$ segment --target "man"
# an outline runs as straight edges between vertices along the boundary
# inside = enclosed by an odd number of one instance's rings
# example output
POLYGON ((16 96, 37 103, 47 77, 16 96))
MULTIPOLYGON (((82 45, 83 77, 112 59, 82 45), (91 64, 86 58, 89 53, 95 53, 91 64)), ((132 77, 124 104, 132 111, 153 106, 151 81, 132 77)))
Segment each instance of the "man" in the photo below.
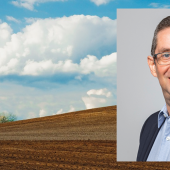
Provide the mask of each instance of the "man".
POLYGON ((151 73, 153 76, 158 78, 165 100, 165 104, 163 108, 159 111, 151 115, 145 122, 142 128, 140 136, 140 143, 137 157, 137 161, 170 161, 170 105, 170 16, 164 18, 158 25, 155 31, 152 43, 151 54, 153 56, 148 56, 147 60, 151 73))

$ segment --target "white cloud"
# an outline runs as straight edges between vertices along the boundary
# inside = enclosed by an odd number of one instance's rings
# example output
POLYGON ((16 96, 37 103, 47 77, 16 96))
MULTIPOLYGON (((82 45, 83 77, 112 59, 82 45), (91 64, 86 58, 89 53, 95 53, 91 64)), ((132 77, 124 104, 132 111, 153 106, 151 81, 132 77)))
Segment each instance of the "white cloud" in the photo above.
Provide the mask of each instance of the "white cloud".
POLYGON ((67 0, 14 0, 16 1, 11 1, 12 4, 18 7, 22 7, 27 9, 30 10, 34 10, 34 5, 36 4, 37 5, 41 3, 49 2, 53 2, 62 1, 63 2, 67 0))
POLYGON ((56 113, 52 115, 62 114, 63 113, 63 109, 61 109, 56 113))
MULTIPOLYGON (((95 73, 95 75, 100 77, 111 76, 115 75, 116 71, 116 53, 112 53, 111 55, 104 56, 99 60, 98 61, 97 57, 88 55, 86 58, 82 59, 79 65, 75 63, 74 63, 70 60, 60 61, 57 63, 52 63, 52 61, 50 60, 46 60, 38 62, 33 61, 29 60, 27 61, 25 66, 23 69, 23 71, 19 72, 23 75, 47 75, 54 74, 60 72, 70 73, 70 72, 74 73, 78 73, 85 74, 95 73)), ((8 70, 8 68, 9 67, 5 66, 6 70, 5 70, 0 69, 0 73, 2 73, 8 70)), ((81 76, 76 76, 75 79, 77 79, 81 80, 81 76)), ((9 68, 11 72, 13 71, 9 68)))
POLYGON ((163 4, 159 3, 151 3, 148 5, 154 8, 170 8, 170 5, 163 4))
POLYGON ((109 92, 107 88, 102 88, 104 89, 95 90, 97 89, 92 89, 87 92, 88 95, 103 95, 107 97, 111 97, 112 95, 110 91, 109 92))
POLYGON ((2 23, 2 20, 0 18, 0 23, 2 23))
POLYGON ((15 18, 11 16, 6 16, 7 20, 10 21, 17 22, 15 23, 20 23, 20 20, 18 20, 15 18))
POLYGON ((27 23, 31 24, 35 22, 41 18, 24 18, 26 22, 27 23))
POLYGON ((96 4, 97 6, 109 3, 111 0, 89 0, 92 2, 96 4))
POLYGON ((43 117, 47 115, 45 110, 43 109, 42 108, 39 112, 39 117, 43 117))
POLYGON ((10 59, 10 61, 6 64, 8 65, 1 66, 0 69, 0 73, 2 73, 3 74, 4 73, 6 74, 11 73, 9 74, 13 73, 17 73, 15 70, 16 65, 17 67, 18 61, 16 58, 14 58, 10 59))
POLYGON ((104 89, 92 89, 88 91, 87 90, 87 95, 89 96, 83 96, 82 99, 86 107, 86 109, 88 109, 100 107, 108 106, 113 104, 113 98, 112 93, 106 88, 102 88, 104 89))
MULTIPOLYGON (((4 47, 2 46, 6 45, 7 42, 9 42, 11 37, 12 31, 11 27, 6 23, 1 23, 0 26, 0 47, 4 47)), ((3 55, 0 57, 4 57, 5 55, 2 51, 1 55, 3 55)))
MULTIPOLYGON (((67 60, 63 62, 64 61, 60 61, 56 64, 52 63, 52 61, 50 60, 48 60, 37 62, 29 60, 26 63, 26 65, 23 70, 22 75, 40 75, 53 74, 57 72, 76 72, 78 68, 78 65, 73 63, 72 62, 71 60, 67 60)), ((0 71, 1 73, 1 69, 0 71)))
POLYGON ((97 108, 97 107, 101 107, 106 103, 106 99, 102 98, 90 97, 92 96, 88 97, 82 97, 82 99, 86 107, 86 109, 97 108))
POLYGON ((18 32, 17 34, 12 34, 12 30, 8 24, 4 23, 0 24, 0 54, 1 58, 0 63, 0 75, 14 74, 25 75, 46 75, 58 73, 62 72, 67 73, 79 73, 79 77, 74 78, 81 80, 81 74, 88 74, 93 73, 97 76, 103 77, 106 76, 111 76, 116 73, 116 53, 104 56, 99 59, 93 55, 87 55, 94 51, 100 54, 103 50, 101 49, 105 47, 105 51, 110 48, 111 50, 116 42, 116 21, 112 20, 107 17, 100 18, 96 16, 73 15, 75 16, 58 18, 54 19, 50 18, 44 19, 37 19, 23 29, 22 32, 18 32))
POLYGON ((75 111, 75 109, 71 104, 69 111, 67 112, 71 112, 75 111))
POLYGON ((102 77, 107 76, 111 76, 115 75, 116 71, 116 65, 117 57, 116 53, 112 53, 112 54, 105 56, 103 56, 99 61, 96 56, 93 56, 89 55, 85 58, 81 60, 80 65, 82 72, 82 73, 87 74, 91 73, 89 72, 94 72, 96 76, 102 77))

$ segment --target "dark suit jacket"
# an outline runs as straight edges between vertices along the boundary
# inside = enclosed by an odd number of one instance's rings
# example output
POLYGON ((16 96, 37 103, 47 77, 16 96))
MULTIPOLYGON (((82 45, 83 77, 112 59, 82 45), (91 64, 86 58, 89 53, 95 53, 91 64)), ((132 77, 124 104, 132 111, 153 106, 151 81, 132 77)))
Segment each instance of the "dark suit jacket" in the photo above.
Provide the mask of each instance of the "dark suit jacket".
MULTIPOLYGON (((158 130, 158 115, 160 111, 158 111, 156 112, 150 116, 148 117, 143 126, 140 134, 140 141, 137 157, 137 161, 146 161, 148 157, 153 144, 159 131, 161 127, 158 130)), ((162 124, 163 126, 163 123, 162 124)))

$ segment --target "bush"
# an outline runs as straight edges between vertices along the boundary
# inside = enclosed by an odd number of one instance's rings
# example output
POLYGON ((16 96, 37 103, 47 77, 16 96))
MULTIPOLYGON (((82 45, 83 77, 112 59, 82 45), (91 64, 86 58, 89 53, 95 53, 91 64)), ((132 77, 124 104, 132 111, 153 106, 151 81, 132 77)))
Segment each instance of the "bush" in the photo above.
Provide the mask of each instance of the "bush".
POLYGON ((7 119, 9 122, 16 121, 17 119, 16 115, 15 115, 11 113, 9 113, 9 116, 8 114, 7 119))
POLYGON ((11 113, 7 113, 3 112, 1 113, 0 114, 0 123, 10 122, 15 121, 17 120, 17 116, 11 113))
POLYGON ((8 122, 7 118, 4 116, 1 118, 1 123, 3 123, 8 122))

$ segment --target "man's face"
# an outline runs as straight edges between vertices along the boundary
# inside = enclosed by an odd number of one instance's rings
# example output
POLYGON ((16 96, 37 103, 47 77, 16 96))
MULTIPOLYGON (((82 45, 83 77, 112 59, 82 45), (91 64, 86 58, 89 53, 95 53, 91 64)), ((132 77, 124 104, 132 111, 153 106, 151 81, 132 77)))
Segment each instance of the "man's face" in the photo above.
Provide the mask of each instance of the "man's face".
MULTIPOLYGON (((154 66, 155 68, 155 74, 152 74, 156 77, 157 77, 162 88, 162 89, 165 99, 168 98, 170 99, 170 65, 159 65, 156 60, 156 65, 154 66)), ((158 31, 157 38, 157 46, 155 52, 155 54, 165 52, 170 52, 170 27, 164 29, 159 32, 158 31)))

